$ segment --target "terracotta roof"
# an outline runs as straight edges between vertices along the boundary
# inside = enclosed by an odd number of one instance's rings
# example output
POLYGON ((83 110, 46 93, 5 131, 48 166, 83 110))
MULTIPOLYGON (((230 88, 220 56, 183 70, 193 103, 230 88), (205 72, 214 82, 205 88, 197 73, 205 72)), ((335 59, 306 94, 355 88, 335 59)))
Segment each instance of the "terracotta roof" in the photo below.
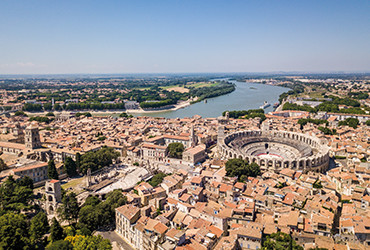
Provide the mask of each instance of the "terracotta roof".
POLYGON ((46 163, 42 162, 44 163, 39 163, 34 165, 24 166, 26 167, 21 167, 11 170, 15 173, 16 173, 27 170, 36 169, 38 168, 45 167, 49 164, 47 163, 46 163))
POLYGON ((139 208, 132 205, 126 205, 116 208, 116 210, 129 220, 131 220, 140 210, 139 208))

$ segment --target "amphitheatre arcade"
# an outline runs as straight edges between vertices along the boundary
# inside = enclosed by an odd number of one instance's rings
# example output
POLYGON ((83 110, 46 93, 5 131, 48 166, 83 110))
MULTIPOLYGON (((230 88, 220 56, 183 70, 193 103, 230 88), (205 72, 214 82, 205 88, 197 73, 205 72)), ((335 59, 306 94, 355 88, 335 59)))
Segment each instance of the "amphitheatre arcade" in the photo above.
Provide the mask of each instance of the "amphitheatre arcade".
POLYGON ((264 130, 258 130, 252 131, 249 130, 245 131, 240 131, 225 135, 219 134, 219 138, 218 143, 219 151, 222 157, 227 159, 234 158, 242 158, 250 163, 255 162, 260 166, 262 171, 269 170, 273 170, 277 172, 284 168, 288 168, 305 173, 309 171, 322 172, 328 168, 329 162, 329 149, 327 145, 318 138, 304 134, 284 131, 264 130))

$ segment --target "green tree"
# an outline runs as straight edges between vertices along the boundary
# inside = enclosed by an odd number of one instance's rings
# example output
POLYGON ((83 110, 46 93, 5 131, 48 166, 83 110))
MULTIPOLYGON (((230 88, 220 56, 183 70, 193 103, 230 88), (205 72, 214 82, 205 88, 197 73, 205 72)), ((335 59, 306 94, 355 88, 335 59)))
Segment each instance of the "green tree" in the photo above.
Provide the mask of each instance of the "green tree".
POLYGON ((346 125, 347 126, 351 127, 355 129, 357 128, 359 124, 359 120, 355 118, 348 118, 343 121, 341 121, 337 124, 340 126, 346 125))
POLYGON ((99 207, 91 205, 86 205, 88 206, 84 206, 80 209, 79 216, 79 222, 78 227, 82 229, 83 228, 85 227, 91 232, 99 228, 102 224, 104 210, 103 212, 99 207))
POLYGON ((261 173, 260 166, 256 163, 252 163, 248 165, 248 175, 252 177, 255 177, 261 175, 261 173))
POLYGON ((38 214, 31 219, 30 224, 30 231, 29 229, 30 234, 30 238, 31 242, 35 245, 39 245, 43 243, 43 238, 46 233, 47 233, 49 229, 49 225, 48 221, 47 216, 44 212, 39 212, 38 214))
POLYGON ((248 174, 244 171, 246 167, 246 163, 243 159, 233 158, 235 159, 231 159, 226 162, 225 166, 227 174, 227 176, 233 176, 231 177, 244 175, 248 174))
POLYGON ((22 116, 27 117, 27 113, 26 115, 23 111, 16 111, 14 115, 17 116, 22 116))
POLYGON ((359 124, 359 120, 355 118, 347 118, 346 120, 348 124, 348 126, 349 126, 356 129, 359 124))
POLYGON ((114 225, 115 221, 115 208, 123 205, 127 203, 127 198, 122 194, 122 190, 117 189, 108 193, 104 202, 101 202, 100 199, 95 196, 89 196, 86 200, 84 204, 79 213, 79 221, 78 226, 82 231, 82 229, 90 231, 90 232, 102 227, 110 225, 114 225))
POLYGON ((148 182, 151 186, 156 187, 161 183, 166 175, 167 174, 165 174, 162 172, 161 172, 157 174, 148 182))
POLYGON ((8 167, 6 163, 4 162, 2 158, 0 158, 0 171, 2 171, 8 169, 8 167))
POLYGON ((53 242, 64 239, 64 233, 63 229, 56 218, 54 217, 52 220, 50 228, 50 241, 53 242))
POLYGON ((110 241, 107 239, 103 239, 100 235, 98 236, 89 236, 78 235, 74 236, 69 236, 64 240, 71 242, 74 250, 83 250, 87 249, 92 250, 111 250, 112 248, 110 241))
POLYGON ((326 135, 332 135, 336 134, 336 130, 335 129, 331 129, 327 127, 318 126, 320 127, 317 128, 321 131, 326 135))
POLYGON ((0 216, 0 249, 23 249, 29 247, 30 242, 29 241, 28 227, 28 223, 24 215, 10 212, 0 216))
POLYGON ((62 204, 58 212, 60 216, 64 221, 68 221, 71 225, 71 223, 76 223, 78 218, 79 210, 80 209, 77 201, 76 194, 72 192, 67 194, 62 198, 62 204))
POLYGON ((82 155, 81 157, 80 164, 80 168, 81 172, 86 173, 89 168, 93 171, 100 169, 104 167, 108 166, 114 162, 112 161, 118 158, 120 154, 112 148, 110 147, 103 147, 97 151, 93 152, 89 152, 82 155))
POLYGON ((23 178, 17 180, 17 183, 22 186, 27 187, 30 189, 33 189, 34 188, 33 184, 33 180, 28 176, 24 176, 23 178))
POLYGON ((118 189, 117 189, 110 192, 106 195, 106 199, 104 203, 105 203, 109 206, 112 213, 115 213, 115 209, 118 207, 125 205, 127 202, 127 197, 123 195, 122 190, 118 189))
POLYGON ((20 212, 22 210, 27 210, 31 209, 30 203, 33 198, 33 192, 32 188, 33 184, 28 181, 27 178, 16 181, 14 179, 12 176, 9 176, 5 182, 1 185, 0 190, 0 204, 1 210, 5 211, 7 210, 20 212))
POLYGON ((182 155, 184 151, 184 145, 182 143, 174 142, 175 143, 170 143, 167 148, 167 152, 168 150, 169 157, 180 159, 182 158, 182 155))
POLYGON ((48 174, 48 178, 50 179, 54 179, 58 180, 59 178, 58 173, 56 169, 55 163, 53 159, 51 159, 48 163, 48 170, 47 168, 48 174))
POLYGON ((100 207, 103 212, 102 223, 102 225, 114 225, 116 220, 115 219, 115 210, 116 208, 126 204, 127 202, 127 197, 123 195, 122 190, 116 189, 116 190, 109 192, 106 196, 106 200, 98 205, 99 209, 100 207))
POLYGON ((45 248, 48 250, 73 250, 73 246, 69 241, 63 240, 59 240, 54 242, 45 248))
POLYGON ((321 183, 321 181, 317 180, 317 182, 316 180, 314 184, 313 182, 313 188, 319 189, 323 187, 321 183))
POLYGON ((80 153, 76 153, 76 159, 75 164, 76 162, 76 167, 77 171, 80 171, 81 161, 81 154, 80 153))
POLYGON ((127 118, 128 117, 127 113, 123 112, 118 116, 122 118, 127 118))
POLYGON ((52 107, 53 109, 52 103, 46 103, 43 105, 45 111, 46 110, 52 110, 52 107))
POLYGON ((66 157, 65 161, 64 162, 64 168, 68 176, 71 177, 75 176, 77 173, 77 169, 76 162, 70 157, 66 157))
POLYGON ((227 161, 225 165, 227 176, 236 177, 241 181, 245 181, 248 177, 255 177, 261 174, 260 168, 258 164, 254 163, 249 164, 245 161, 243 159, 235 158, 227 161))
POLYGON ((85 206, 91 205, 92 206, 97 206, 101 201, 97 196, 89 195, 86 199, 84 205, 85 206))
POLYGON ((54 110, 58 111, 62 110, 62 108, 59 103, 55 103, 57 104, 54 104, 54 110))
POLYGON ((280 232, 276 233, 274 233, 269 236, 268 235, 265 241, 264 241, 262 249, 265 250, 287 250, 285 249, 294 250, 303 250, 303 247, 299 246, 292 238, 290 235, 280 232))

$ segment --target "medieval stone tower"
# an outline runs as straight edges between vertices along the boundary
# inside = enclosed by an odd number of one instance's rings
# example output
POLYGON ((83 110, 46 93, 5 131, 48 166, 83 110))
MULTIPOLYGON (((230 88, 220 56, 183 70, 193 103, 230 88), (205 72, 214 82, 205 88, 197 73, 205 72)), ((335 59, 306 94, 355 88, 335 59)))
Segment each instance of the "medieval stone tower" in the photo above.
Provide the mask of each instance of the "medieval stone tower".
POLYGON ((31 149, 41 148, 41 144, 40 137, 38 127, 34 125, 29 125, 25 130, 25 144, 26 148, 31 149))
POLYGON ((197 136, 195 134, 194 127, 192 124, 190 132, 190 143, 191 141, 190 145, 191 143, 190 147, 192 147, 196 146, 198 142, 197 140, 197 136))
POLYGON ((46 205, 46 210, 48 214, 53 214, 56 212, 58 205, 61 201, 61 185, 59 180, 49 180, 51 181, 47 181, 45 185, 46 205))

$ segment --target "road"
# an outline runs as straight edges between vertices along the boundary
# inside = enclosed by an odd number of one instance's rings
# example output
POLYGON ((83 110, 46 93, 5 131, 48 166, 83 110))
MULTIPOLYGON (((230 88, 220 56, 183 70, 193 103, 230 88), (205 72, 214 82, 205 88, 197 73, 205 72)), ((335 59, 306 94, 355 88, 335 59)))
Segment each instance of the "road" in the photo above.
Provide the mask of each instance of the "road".
POLYGON ((101 235, 103 238, 108 239, 109 239, 113 246, 113 250, 117 249, 118 250, 136 250, 133 248, 127 243, 114 231, 99 231, 94 234, 96 235, 101 235), (116 244, 112 243, 114 242, 118 243, 116 244), (119 246, 121 247, 117 247, 117 245, 119 246))

